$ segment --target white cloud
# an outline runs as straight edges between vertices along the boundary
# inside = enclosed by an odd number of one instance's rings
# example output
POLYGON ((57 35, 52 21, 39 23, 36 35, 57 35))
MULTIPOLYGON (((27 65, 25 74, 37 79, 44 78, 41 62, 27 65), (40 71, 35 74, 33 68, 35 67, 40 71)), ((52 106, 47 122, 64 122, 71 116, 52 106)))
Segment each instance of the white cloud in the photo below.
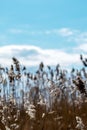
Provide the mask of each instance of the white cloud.
MULTIPOLYGON (((66 37, 66 39, 65 43, 68 41, 66 40, 70 40, 70 42, 72 42, 76 43, 77 47, 74 47, 73 45, 72 51, 74 52, 70 53, 69 53, 63 50, 55 49, 43 49, 39 47, 35 46, 25 45, 14 45, 4 46, 0 47, 0 64, 6 65, 10 65, 11 63, 11 59, 13 56, 18 57, 21 63, 26 65, 29 66, 35 66, 39 64, 42 60, 45 64, 46 65, 55 65, 59 63, 60 65, 66 67, 64 68, 71 66, 80 65, 81 63, 79 59, 79 56, 80 52, 87 52, 87 36, 87 32, 82 32, 79 30, 72 29, 68 28, 59 28, 61 29, 56 29, 40 31, 33 31, 29 32, 28 30, 26 31, 18 29, 11 29, 10 31, 13 33, 27 33, 41 35, 50 35, 54 34, 59 36, 66 37), (73 49, 74 48, 76 49, 73 49)), ((65 47, 66 49, 68 48, 66 47, 65 47)))
POLYGON ((42 61, 45 65, 57 65, 58 63, 62 66, 60 67, 65 67, 65 68, 70 66, 73 65, 78 65, 80 64, 79 55, 80 54, 70 54, 61 50, 55 49, 43 49, 39 47, 27 45, 11 45, 7 46, 4 46, 0 47, 0 64, 4 64, 2 65, 7 66, 11 64, 11 58, 14 56, 18 58, 21 64, 28 66, 33 66, 40 65, 38 64, 42 61), (31 53, 32 51, 33 55, 31 53))
POLYGON ((22 29, 12 28, 7 31, 13 34, 23 34, 21 33, 25 34, 23 33, 30 34, 34 35, 32 34, 37 35, 42 35, 40 34, 44 35, 43 34, 49 35, 52 34, 50 35, 54 34, 59 35, 64 37, 71 36, 77 31, 75 30, 73 30, 69 28, 62 28, 58 29, 44 30, 34 30, 30 31, 32 30, 22 29))
POLYGON ((59 35, 65 37, 72 36, 75 32, 77 30, 73 30, 68 28, 62 28, 58 29, 54 29, 50 30, 45 30, 44 33, 48 35, 53 34, 59 35))
POLYGON ((74 33, 72 35, 68 37, 68 41, 71 42, 73 42, 77 44, 78 45, 84 44, 87 43, 87 32, 83 32, 79 30, 74 30, 76 29, 72 30, 70 30, 74 33))
POLYGON ((73 30, 72 30, 68 28, 62 28, 58 31, 61 36, 66 36, 64 37, 71 36, 73 35, 73 30))
POLYGON ((87 53, 87 43, 82 44, 78 45, 75 49, 78 51, 82 52, 83 53, 87 53))
POLYGON ((34 31, 36 30, 32 31, 34 30, 25 29, 27 28, 23 29, 12 28, 7 31, 12 34, 18 34, 16 35, 21 34, 34 35, 39 35, 44 34, 44 32, 39 30, 34 31))
POLYGON ((10 32, 12 34, 19 35, 17 34, 25 35, 40 36, 44 36, 42 37, 49 36, 53 36, 51 35, 55 36, 54 35, 58 38, 59 37, 63 37, 64 38, 65 36, 66 40, 65 43, 67 41, 72 42, 72 41, 76 43, 80 43, 84 41, 84 42, 87 41, 87 37, 86 39, 87 33, 86 32, 82 32, 81 34, 80 30, 73 29, 65 27, 64 28, 60 28, 50 29, 46 30, 48 29, 42 30, 35 30, 24 28, 18 28, 20 29, 16 28, 12 28, 7 31, 10 32))
POLYGON ((10 34, 11 33, 16 34, 24 33, 24 31, 20 29, 9 29, 10 34))

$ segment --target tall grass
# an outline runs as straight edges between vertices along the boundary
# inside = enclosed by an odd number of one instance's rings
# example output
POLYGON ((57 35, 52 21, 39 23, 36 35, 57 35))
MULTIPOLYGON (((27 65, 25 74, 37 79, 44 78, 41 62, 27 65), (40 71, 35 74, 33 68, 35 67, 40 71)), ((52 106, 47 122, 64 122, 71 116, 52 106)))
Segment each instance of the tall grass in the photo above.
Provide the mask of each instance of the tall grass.
MULTIPOLYGON (((13 63, 11 64, 10 68, 5 67, 7 68, 0 67, 0 129, 3 130, 87 130, 87 110, 86 85, 87 87, 86 78, 86 73, 87 75, 85 68, 83 68, 77 72, 77 70, 73 69, 71 70, 70 77, 68 77, 68 72, 65 70, 61 70, 61 68, 58 64, 53 70, 50 66, 45 67, 45 65, 41 62, 38 68, 34 74, 30 72, 28 72, 25 66, 20 65, 20 63, 17 58, 13 57, 12 59, 13 63)), ((81 57, 82 63, 84 61, 83 57, 81 57)))

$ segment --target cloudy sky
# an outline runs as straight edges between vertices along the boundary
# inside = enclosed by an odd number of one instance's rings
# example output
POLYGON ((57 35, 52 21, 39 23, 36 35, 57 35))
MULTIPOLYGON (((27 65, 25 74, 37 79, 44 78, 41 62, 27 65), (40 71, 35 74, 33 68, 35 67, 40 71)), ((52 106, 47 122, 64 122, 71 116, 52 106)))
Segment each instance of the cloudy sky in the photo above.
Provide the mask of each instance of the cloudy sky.
POLYGON ((35 66, 39 64, 42 60, 46 65, 55 65, 59 63, 62 66, 66 68, 79 66, 83 66, 79 58, 79 53, 84 54, 85 58, 87 55, 87 4, 87 0, 81 1, 83 0, 13 0, 2 0, 0 3, 0 64, 2 64, 5 66, 11 64, 11 58, 14 56, 19 58, 22 64, 29 66, 35 66))

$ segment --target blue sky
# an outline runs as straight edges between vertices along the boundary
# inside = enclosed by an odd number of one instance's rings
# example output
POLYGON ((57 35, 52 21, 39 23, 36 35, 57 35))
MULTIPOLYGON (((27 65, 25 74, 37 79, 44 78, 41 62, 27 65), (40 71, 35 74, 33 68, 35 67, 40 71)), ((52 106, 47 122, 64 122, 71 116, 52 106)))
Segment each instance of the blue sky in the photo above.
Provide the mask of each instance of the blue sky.
POLYGON ((4 0, 0 2, 0 64, 4 64, 5 60, 8 66, 10 59, 14 55, 20 58, 21 62, 26 64, 27 65, 31 66, 38 65, 41 61, 45 62, 46 66, 48 64, 53 65, 57 64, 59 62, 62 66, 67 67, 71 66, 73 67, 74 65, 78 66, 83 65, 80 63, 79 56, 80 52, 86 56, 87 48, 87 44, 86 46, 87 40, 87 1, 85 0, 84 1, 80 0, 72 0, 74 1, 68 0, 31 0, 33 1, 27 0, 14 0, 16 1, 8 0, 4 0))

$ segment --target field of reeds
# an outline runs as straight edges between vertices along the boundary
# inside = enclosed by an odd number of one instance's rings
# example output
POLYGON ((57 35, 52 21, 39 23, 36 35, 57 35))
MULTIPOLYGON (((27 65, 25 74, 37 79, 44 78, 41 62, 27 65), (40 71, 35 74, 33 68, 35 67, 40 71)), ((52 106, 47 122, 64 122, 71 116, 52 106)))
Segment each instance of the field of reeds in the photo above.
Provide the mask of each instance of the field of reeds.
POLYGON ((80 55, 81 62, 83 63, 82 68, 83 69, 78 69, 72 68, 70 72, 66 70, 61 69, 61 67, 58 63, 53 69, 51 66, 45 66, 43 62, 40 63, 37 70, 33 73, 28 71, 26 67, 21 65, 18 59, 14 57, 12 59, 12 63, 10 67, 6 67, 4 68, 2 64, 0 67, 0 130, 87 130, 87 69, 86 71, 87 63, 87 59, 86 59, 82 57, 84 56, 80 55))

